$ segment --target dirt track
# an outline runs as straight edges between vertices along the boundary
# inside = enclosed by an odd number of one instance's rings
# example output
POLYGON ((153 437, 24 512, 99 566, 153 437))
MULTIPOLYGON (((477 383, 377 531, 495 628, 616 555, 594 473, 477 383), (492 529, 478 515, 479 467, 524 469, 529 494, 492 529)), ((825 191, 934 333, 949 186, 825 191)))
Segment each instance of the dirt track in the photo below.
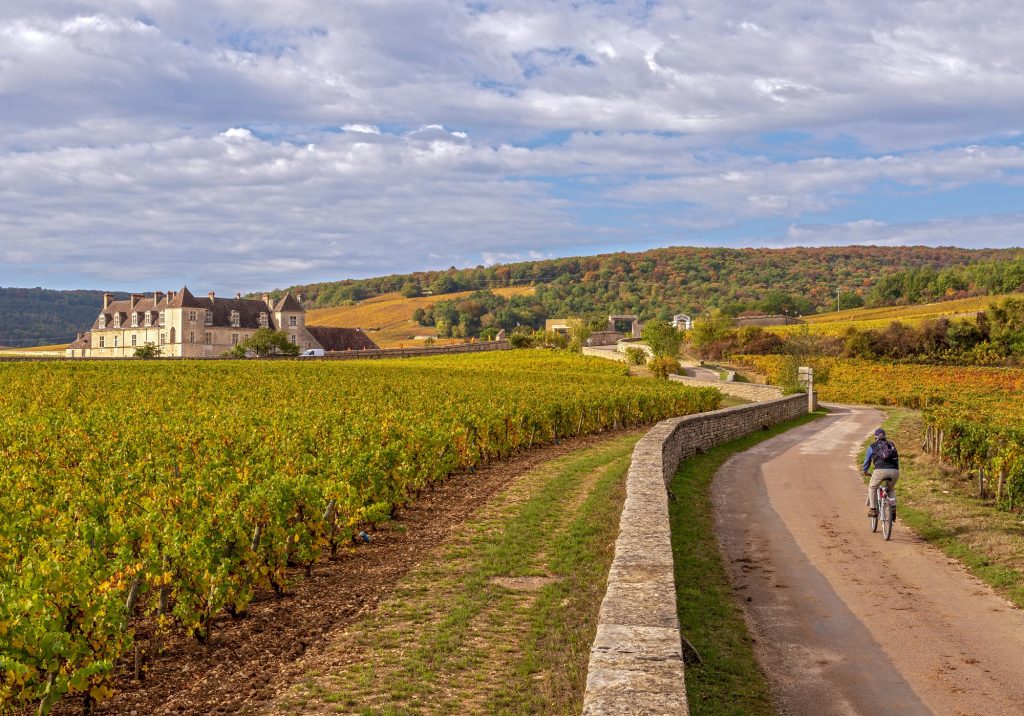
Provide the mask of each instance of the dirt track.
POLYGON ((937 714, 955 716, 1024 715, 1024 616, 961 567, 914 535, 897 520, 890 543, 870 532, 864 504, 866 491, 854 461, 864 439, 882 420, 880 412, 870 409, 833 406, 833 414, 770 440, 729 460, 716 476, 713 491, 716 529, 738 598, 745 610, 761 663, 771 683, 773 698, 781 714, 937 714))

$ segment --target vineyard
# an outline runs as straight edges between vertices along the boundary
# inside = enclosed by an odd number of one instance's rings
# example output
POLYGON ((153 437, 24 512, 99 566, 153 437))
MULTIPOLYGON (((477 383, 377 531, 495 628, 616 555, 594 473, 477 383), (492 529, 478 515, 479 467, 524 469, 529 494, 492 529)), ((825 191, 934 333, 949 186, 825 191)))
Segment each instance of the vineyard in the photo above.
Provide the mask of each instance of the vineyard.
POLYGON ((650 423, 665 417, 714 409, 721 398, 718 391, 627 377, 620 366, 567 354, 515 352, 401 361, 353 362, 96 363, 6 364, 0 367, 6 390, 0 403, 0 515, 0 712, 31 706, 44 714, 62 697, 79 693, 88 705, 109 695, 114 670, 145 662, 147 655, 133 648, 134 627, 143 619, 159 633, 182 628, 202 642, 210 638, 212 618, 220 612, 242 615, 258 590, 287 591, 289 567, 307 567, 337 550, 437 480, 563 437, 650 423))
POLYGON ((842 336, 851 328, 863 331, 884 329, 895 320, 915 327, 925 321, 941 318, 964 318, 973 319, 978 312, 986 310, 991 304, 1009 298, 1022 298, 1020 293, 992 296, 981 296, 929 304, 852 309, 835 312, 828 312, 804 317, 806 324, 771 327, 770 331, 783 335, 806 330, 812 333, 831 336, 842 336))
MULTIPOLYGON (((307 314, 307 322, 312 325, 351 327, 361 327, 382 348, 413 345, 412 336, 419 335, 432 336, 436 332, 434 327, 421 326, 411 319, 416 308, 425 309, 438 302, 468 297, 473 291, 463 291, 442 295, 407 298, 398 293, 388 293, 365 300, 350 306, 310 309, 307 314)), ((534 288, 527 286, 496 288, 493 293, 504 297, 532 295, 534 288)))
MULTIPOLYGON (((1024 506, 1024 375, 1023 369, 901 364, 834 358, 819 358, 811 361, 816 373, 816 387, 822 400, 839 402, 900 406, 923 410, 927 432, 922 438, 926 450, 941 457, 962 470, 979 473, 980 493, 992 492, 1000 505, 1012 510, 1024 506)), ((784 373, 792 368, 788 356, 737 356, 739 362, 766 375, 768 382, 787 385, 792 380, 784 373)))

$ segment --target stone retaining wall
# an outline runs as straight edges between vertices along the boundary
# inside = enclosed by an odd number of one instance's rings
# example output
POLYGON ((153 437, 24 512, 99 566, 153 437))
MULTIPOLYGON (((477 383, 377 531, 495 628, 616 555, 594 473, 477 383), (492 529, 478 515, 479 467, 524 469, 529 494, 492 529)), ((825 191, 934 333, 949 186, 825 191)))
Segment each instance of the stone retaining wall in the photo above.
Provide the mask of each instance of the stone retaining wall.
POLYGON ((582 347, 582 355, 602 358, 622 362, 626 362, 627 358, 624 353, 619 353, 613 348, 582 347))
POLYGON ((620 529, 590 658, 583 712, 584 716, 675 716, 688 714, 680 633, 677 618, 666 484, 677 470, 681 460, 719 444, 807 413, 808 401, 804 394, 786 398, 661 421, 636 444, 627 478, 626 498, 620 521, 620 529))
POLYGON ((371 349, 331 352, 327 353, 323 358, 330 360, 349 360, 383 358, 398 358, 426 356, 497 351, 511 349, 508 341, 483 341, 478 343, 409 348, 371 349))
POLYGON ((781 388, 769 385, 728 381, 707 380, 687 376, 669 375, 670 380, 697 387, 714 387, 729 395, 756 402, 763 402, 776 400, 782 397, 783 393, 781 388))

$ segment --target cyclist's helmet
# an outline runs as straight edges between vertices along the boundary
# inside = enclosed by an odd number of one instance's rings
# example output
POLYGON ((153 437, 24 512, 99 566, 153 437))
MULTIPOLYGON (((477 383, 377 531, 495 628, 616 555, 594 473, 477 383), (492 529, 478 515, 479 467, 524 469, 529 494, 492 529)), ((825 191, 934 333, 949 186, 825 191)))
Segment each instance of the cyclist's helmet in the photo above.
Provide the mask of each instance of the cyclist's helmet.
POLYGON ((873 434, 876 439, 882 439, 886 437, 886 432, 882 429, 880 428, 875 430, 873 434))

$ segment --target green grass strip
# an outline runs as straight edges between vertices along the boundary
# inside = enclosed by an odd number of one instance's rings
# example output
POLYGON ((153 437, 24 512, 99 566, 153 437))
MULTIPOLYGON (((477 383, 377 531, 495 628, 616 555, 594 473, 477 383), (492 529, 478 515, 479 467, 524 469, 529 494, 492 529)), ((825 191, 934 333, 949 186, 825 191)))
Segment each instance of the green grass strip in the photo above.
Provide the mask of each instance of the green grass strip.
POLYGON ((754 716, 775 714, 766 680, 756 660, 741 608, 733 598, 725 566, 714 534, 710 489, 714 474, 729 457, 759 443, 824 415, 825 411, 819 411, 727 443, 684 461, 672 481, 672 489, 677 498, 669 503, 678 615, 682 632, 700 653, 703 663, 686 668, 687 695, 691 716, 716 716, 721 715, 754 716))
POLYGON ((581 709, 587 665, 625 493, 625 477, 638 434, 628 434, 579 450, 533 469, 498 496, 422 566, 409 575, 386 602, 350 629, 356 656, 326 674, 310 674, 303 688, 284 706, 308 710, 313 703, 336 704, 340 711, 368 716, 431 715, 458 713, 522 714, 578 714, 581 709), (541 577, 549 582, 536 590, 518 591, 494 583, 496 577, 541 577))

